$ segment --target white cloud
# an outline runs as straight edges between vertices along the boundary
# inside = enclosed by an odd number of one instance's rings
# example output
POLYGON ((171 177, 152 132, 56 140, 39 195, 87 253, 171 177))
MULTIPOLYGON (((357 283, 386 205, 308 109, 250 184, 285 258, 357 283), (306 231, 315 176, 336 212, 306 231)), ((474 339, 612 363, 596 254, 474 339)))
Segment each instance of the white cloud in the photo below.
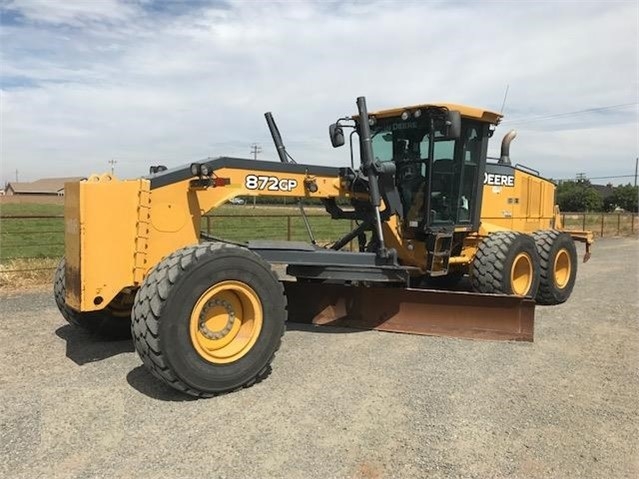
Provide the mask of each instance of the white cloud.
MULTIPOLYGON (((5 10, 24 16, 4 25, 1 34, 3 84, 9 84, 2 93, 2 163, 7 172, 19 167, 23 177, 82 174, 107 169, 109 158, 120 159, 116 171, 123 176, 144 175, 149 165, 160 162, 175 165, 206 156, 228 155, 248 157, 250 143, 262 142, 265 157, 276 158, 262 114, 272 110, 290 152, 301 162, 339 165, 348 163, 348 151, 330 149, 326 126, 341 115, 354 113, 356 96, 367 95, 370 109, 434 101, 449 101, 499 109, 506 84, 511 85, 505 112, 514 120, 616 104, 637 102, 638 8, 634 2, 574 3, 490 3, 370 2, 366 3, 234 2, 227 6, 211 4, 171 13, 154 11, 148 3, 92 2, 42 2, 12 2, 5 10)), ((637 153, 637 117, 632 108, 611 118, 594 114, 520 125, 520 136, 513 146, 513 157, 554 177, 572 176, 578 171, 609 171, 617 164, 624 173, 637 153)), ((491 150, 498 150, 500 136, 508 130, 507 121, 496 133, 491 150)))
POLYGON ((39 0, 12 0, 6 4, 5 9, 20 12, 26 19, 39 23, 58 25, 82 26, 89 22, 118 22, 134 18, 135 10, 132 6, 117 0, 87 0, 65 1, 39 0))

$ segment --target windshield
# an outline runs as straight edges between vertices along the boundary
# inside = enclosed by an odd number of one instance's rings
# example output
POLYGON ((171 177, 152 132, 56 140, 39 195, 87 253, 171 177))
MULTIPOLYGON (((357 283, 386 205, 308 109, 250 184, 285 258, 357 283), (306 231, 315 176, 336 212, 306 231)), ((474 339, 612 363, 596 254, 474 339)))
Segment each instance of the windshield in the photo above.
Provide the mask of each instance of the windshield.
MULTIPOLYGON (((425 122, 411 121, 403 121, 398 118, 377 123, 371 130, 374 158, 382 162, 395 161, 404 159, 419 160, 428 160, 429 125, 425 122)), ((455 141, 443 138, 441 133, 437 130, 435 141, 435 158, 447 156, 452 159, 455 141)))

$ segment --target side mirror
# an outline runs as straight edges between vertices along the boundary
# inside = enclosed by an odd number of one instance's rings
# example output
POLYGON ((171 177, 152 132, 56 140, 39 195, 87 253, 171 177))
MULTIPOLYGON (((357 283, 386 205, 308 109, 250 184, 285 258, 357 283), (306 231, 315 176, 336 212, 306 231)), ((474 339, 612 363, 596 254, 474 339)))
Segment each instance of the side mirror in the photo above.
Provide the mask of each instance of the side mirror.
POLYGON ((450 110, 452 111, 448 111, 446 123, 447 125, 447 130, 446 134, 447 138, 452 139, 456 139, 460 137, 461 133, 461 115, 459 111, 450 110))
POLYGON ((344 135, 343 133, 343 129, 335 123, 329 126, 329 132, 331 143, 334 148, 339 147, 344 145, 345 141, 344 135))

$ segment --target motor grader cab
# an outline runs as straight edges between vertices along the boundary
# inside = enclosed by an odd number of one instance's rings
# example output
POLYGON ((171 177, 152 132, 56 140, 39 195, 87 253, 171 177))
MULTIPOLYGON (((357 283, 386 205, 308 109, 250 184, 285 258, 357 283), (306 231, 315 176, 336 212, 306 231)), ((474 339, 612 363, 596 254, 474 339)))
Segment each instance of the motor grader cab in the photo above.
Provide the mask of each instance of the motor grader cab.
POLYGON ((395 117, 392 112, 381 112, 368 118, 371 125, 371 140, 375 161, 383 163, 392 162, 396 165, 395 183, 401 199, 400 212, 408 236, 424 239, 427 235, 464 229, 469 231, 477 228, 479 222, 480 188, 481 183, 480 168, 487 143, 489 123, 473 122, 464 118, 462 123, 460 112, 445 106, 424 106, 405 110, 395 117))
POLYGON ((54 290, 56 302, 63 316, 73 324, 111 336, 131 332, 136 350, 152 374, 172 387, 195 396, 211 396, 253 384, 267 376, 288 320, 416 333, 476 338, 533 340, 534 299, 550 304, 566 301, 572 289, 576 272, 576 252, 571 236, 559 230, 556 216, 546 218, 548 195, 540 195, 537 218, 516 231, 521 211, 511 207, 510 215, 502 214, 503 204, 535 206, 521 188, 515 195, 492 189, 488 192, 499 197, 485 202, 490 174, 486 161, 487 142, 501 115, 483 110, 447 104, 427 105, 368 114, 364 97, 359 97, 357 116, 342 118, 329 128, 333 146, 345 144, 345 130, 351 127, 350 144, 358 137, 361 165, 340 168, 292 163, 271 114, 265 114, 281 163, 219 156, 172 168, 154 168, 147 177, 121 181, 108 173, 65 185, 65 256, 55 273, 54 290), (235 243, 201 234, 202 215, 238 196, 271 196, 297 198, 304 218, 303 198, 319 198, 332 218, 356 223, 354 229, 325 248, 317 245, 307 220, 310 242, 258 241, 235 243), (420 289, 434 280, 459 280, 467 275, 475 292, 420 289), (280 264, 288 276, 277 276, 271 267, 280 264), (535 224, 542 228, 531 235, 525 233, 535 224), (346 250, 350 243, 357 242, 356 252, 346 250))
MULTIPOLYGON (((402 260, 420 269, 420 277, 435 277, 448 275, 451 255, 456 257, 466 235, 479 229, 483 178, 488 140, 494 126, 500 118, 498 114, 456 105, 439 104, 381 111, 368 115, 372 161, 380 173, 387 219, 394 214, 396 223, 394 231, 389 231, 385 236, 394 246, 402 260)), ((339 137, 345 125, 352 126, 355 132, 362 130, 361 116, 342 119, 330 128, 334 146, 340 145, 339 137)), ((363 157, 367 154, 364 146, 363 157)), ((376 236, 374 242, 380 241, 376 236)))

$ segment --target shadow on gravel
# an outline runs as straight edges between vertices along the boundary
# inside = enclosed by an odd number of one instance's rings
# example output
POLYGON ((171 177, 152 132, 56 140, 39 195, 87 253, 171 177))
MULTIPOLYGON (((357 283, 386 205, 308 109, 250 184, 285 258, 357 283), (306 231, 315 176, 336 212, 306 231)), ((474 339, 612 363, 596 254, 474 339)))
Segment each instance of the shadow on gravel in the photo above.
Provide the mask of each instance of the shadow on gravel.
POLYGON ((111 341, 97 338, 86 331, 69 325, 64 325, 55 331, 56 335, 66 342, 66 356, 78 365, 82 365, 106 359, 120 354, 133 352, 134 348, 131 340, 111 341))
POLYGON ((148 397, 163 401, 182 402, 195 400, 198 399, 176 390, 166 385, 152 375, 144 366, 140 365, 129 372, 126 377, 127 381, 134 389, 148 397))

